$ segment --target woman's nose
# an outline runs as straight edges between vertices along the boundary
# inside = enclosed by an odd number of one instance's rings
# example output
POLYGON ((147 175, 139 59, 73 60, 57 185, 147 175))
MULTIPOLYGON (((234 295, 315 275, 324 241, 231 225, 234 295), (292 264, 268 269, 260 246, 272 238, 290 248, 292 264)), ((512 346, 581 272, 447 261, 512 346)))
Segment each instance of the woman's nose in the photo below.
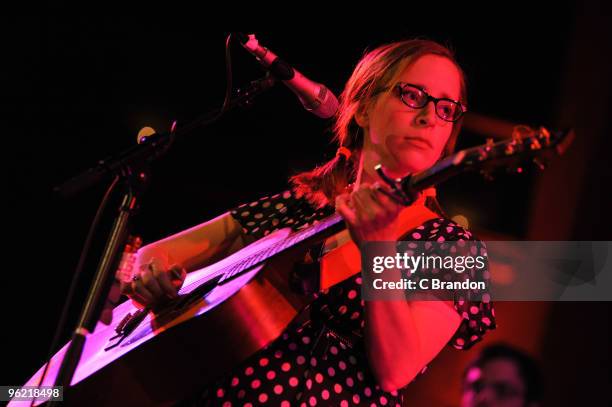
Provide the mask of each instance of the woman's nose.
POLYGON ((423 108, 419 110, 415 118, 417 125, 425 127, 430 126, 434 124, 436 119, 435 114, 435 107, 434 102, 430 100, 423 108))

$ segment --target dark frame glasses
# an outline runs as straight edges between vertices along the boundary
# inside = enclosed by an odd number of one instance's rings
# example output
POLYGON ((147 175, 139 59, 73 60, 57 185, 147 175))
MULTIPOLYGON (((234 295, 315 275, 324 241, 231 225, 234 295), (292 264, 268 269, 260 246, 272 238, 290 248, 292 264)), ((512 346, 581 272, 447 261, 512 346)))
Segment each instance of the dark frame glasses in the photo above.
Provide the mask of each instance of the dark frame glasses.
MULTIPOLYGON (((416 109, 423 109, 430 101, 434 102, 435 111, 437 116, 443 120, 449 122, 457 122, 467 110, 460 102, 449 98, 436 98, 432 96, 419 86, 404 82, 400 82, 391 88, 397 91, 401 101, 408 107, 416 109)), ((382 89, 377 93, 391 89, 387 87, 382 89)))

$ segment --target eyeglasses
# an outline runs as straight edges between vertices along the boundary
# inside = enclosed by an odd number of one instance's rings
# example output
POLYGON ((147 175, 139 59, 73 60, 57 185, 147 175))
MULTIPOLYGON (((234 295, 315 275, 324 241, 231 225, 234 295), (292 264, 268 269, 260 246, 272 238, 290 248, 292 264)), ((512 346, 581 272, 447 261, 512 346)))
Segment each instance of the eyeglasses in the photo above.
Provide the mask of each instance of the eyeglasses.
MULTIPOLYGON (((422 109, 432 100, 434 103, 436 115, 445 121, 452 122, 459 120, 466 110, 460 102, 447 98, 436 98, 428 94, 425 90, 418 86, 407 83, 399 82, 393 89, 397 91, 402 102, 409 107, 416 109, 422 109)), ((381 89, 380 92, 390 89, 388 88, 381 89)))

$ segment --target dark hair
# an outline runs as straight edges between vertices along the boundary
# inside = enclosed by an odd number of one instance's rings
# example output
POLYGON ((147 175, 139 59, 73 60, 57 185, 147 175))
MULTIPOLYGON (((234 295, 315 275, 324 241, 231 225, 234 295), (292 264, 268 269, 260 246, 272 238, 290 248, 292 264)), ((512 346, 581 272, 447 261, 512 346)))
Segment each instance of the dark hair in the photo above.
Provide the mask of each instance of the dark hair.
MULTIPOLYGON (((348 148, 352 153, 348 159, 343 155, 338 155, 328 162, 310 171, 303 172, 290 178, 297 196, 304 196, 313 204, 318 207, 324 206, 330 202, 355 180, 361 150, 363 143, 363 133, 355 119, 355 115, 373 101, 378 91, 388 86, 396 74, 424 55, 437 55, 447 58, 454 63, 460 74, 460 102, 467 107, 467 97, 464 73, 456 61, 451 50, 436 42, 428 40, 412 39, 383 45, 365 53, 355 68, 340 97, 340 102, 334 124, 334 140, 340 146, 348 148)), ((456 140, 462 124, 462 119, 454 123, 452 132, 442 153, 442 157, 449 155, 454 151, 456 140)), ((426 204, 430 209, 443 215, 435 198, 428 198, 426 204)))
POLYGON ((470 363, 465 370, 463 378, 465 382, 467 372, 472 368, 476 367, 481 368, 488 362, 495 359, 507 359, 515 363, 526 388, 525 398, 525 402, 537 402, 541 401, 543 390, 543 385, 541 375, 540 368, 536 360, 526 353, 514 347, 501 343, 489 346, 483 349, 475 360, 470 363))

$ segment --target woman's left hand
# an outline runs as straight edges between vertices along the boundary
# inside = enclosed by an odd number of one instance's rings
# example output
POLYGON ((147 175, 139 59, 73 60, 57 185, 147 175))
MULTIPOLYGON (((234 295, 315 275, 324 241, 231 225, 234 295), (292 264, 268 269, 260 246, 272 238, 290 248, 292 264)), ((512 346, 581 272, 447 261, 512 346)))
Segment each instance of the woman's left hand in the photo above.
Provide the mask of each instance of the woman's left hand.
POLYGON ((363 243, 370 241, 395 241, 398 237, 396 219, 404 206, 398 203, 381 191, 384 187, 377 184, 370 184, 364 183, 349 193, 342 194, 336 197, 336 210, 346 221, 352 239, 358 247, 363 243))

